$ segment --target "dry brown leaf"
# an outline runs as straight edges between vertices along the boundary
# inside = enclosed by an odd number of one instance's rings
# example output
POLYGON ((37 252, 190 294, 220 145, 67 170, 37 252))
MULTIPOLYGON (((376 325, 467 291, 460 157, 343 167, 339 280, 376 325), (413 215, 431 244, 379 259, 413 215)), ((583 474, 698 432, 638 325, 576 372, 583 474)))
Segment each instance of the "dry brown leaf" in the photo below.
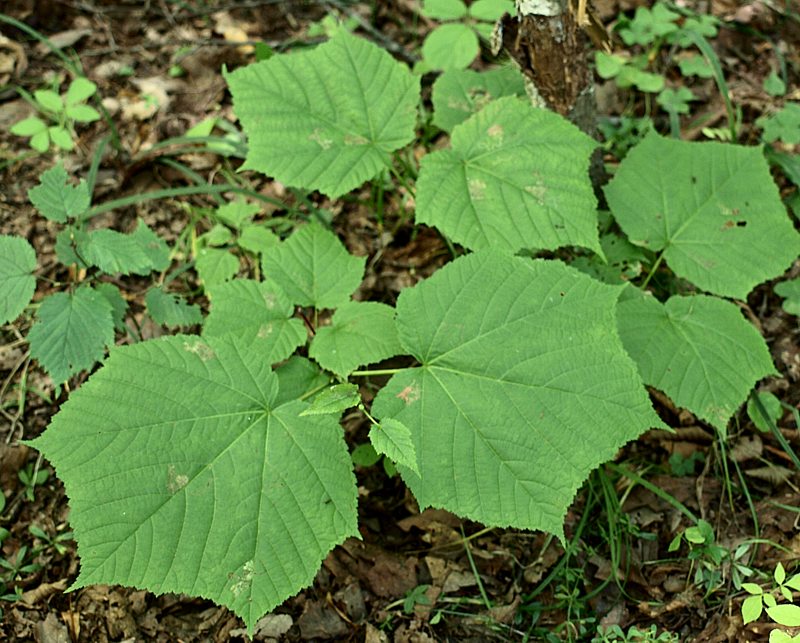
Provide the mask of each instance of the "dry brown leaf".
POLYGON ((763 452, 763 444, 761 439, 757 434, 753 434, 738 441, 730 450, 730 457, 733 461, 741 463, 746 460, 755 459, 761 456, 763 452))
POLYGON ((794 470, 778 465, 771 465, 747 470, 744 472, 751 477, 769 482, 776 486, 788 481, 794 473, 794 470))

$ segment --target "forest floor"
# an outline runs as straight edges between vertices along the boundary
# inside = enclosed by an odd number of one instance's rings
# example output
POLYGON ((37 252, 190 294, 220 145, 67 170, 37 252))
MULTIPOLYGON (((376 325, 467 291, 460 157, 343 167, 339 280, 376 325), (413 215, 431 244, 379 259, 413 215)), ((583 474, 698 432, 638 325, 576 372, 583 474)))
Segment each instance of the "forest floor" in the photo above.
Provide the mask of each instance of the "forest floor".
MULTIPOLYGON (((350 539, 329 554, 312 585, 259 622, 255 640, 450 641, 594 640, 599 625, 674 633, 673 641, 765 641, 774 625, 765 617, 744 626, 742 579, 768 584, 778 561, 791 570, 800 554, 800 477, 774 436, 756 430, 744 409, 733 420, 725 443, 706 425, 653 390, 656 409, 677 432, 649 432, 620 452, 615 463, 639 474, 664 494, 633 484, 612 465, 592 473, 566 518, 567 550, 546 534, 483 527, 440 510, 420 511, 399 477, 389 477, 381 466, 357 467, 362 540, 350 539), (712 525, 715 541, 670 551, 670 542, 688 525, 664 495, 677 499, 712 525)), ((358 15, 370 28, 356 31, 412 61, 434 22, 419 15, 416 0, 368 3, 198 0, 6 0, 0 11, 36 30, 81 66, 98 91, 117 131, 100 164, 93 202, 189 184, 171 160, 176 160, 210 182, 234 172, 240 161, 177 146, 157 147, 212 116, 236 123, 221 66, 232 69, 252 61, 254 43, 265 43, 279 53, 322 38, 316 28, 327 14, 358 15)), ((0 329, 0 488, 5 497, 0 526, 10 531, 0 547, 0 640, 51 643, 71 641, 245 641, 244 623, 228 610, 204 600, 119 587, 93 586, 66 593, 80 566, 75 544, 69 537, 69 509, 64 489, 47 462, 19 441, 38 436, 69 395, 31 361, 24 338, 32 321, 24 316, 0 329)), ((39 260, 37 300, 48 293, 48 280, 65 281, 54 256, 55 226, 36 214, 26 193, 54 162, 54 153, 37 154, 8 129, 33 111, 17 90, 32 91, 68 78, 61 60, 24 30, 0 22, 0 234, 22 235, 36 248, 39 260)), ((713 0, 677 3, 721 19, 725 25, 711 42, 723 65, 733 103, 742 109, 741 144, 758 144, 754 120, 771 110, 774 100, 762 88, 774 65, 773 49, 782 50, 797 101, 800 72, 800 7, 790 2, 713 0)), ((361 294, 393 303, 400 289, 421 280, 448 260, 448 248, 436 232, 408 222, 396 225, 391 240, 360 197, 333 204, 314 192, 309 201, 335 213, 334 228, 353 254, 372 257, 361 294)), ((797 319, 784 311, 768 283, 751 292, 746 311, 768 340, 779 375, 760 384, 795 409, 800 401, 800 336, 797 319)), ((197 212, 215 203, 205 194, 138 203, 105 216, 115 229, 127 231, 138 216, 171 243, 190 225, 204 226, 197 212)), ((702 127, 717 126, 725 111, 710 79, 695 90, 701 99, 682 123, 685 139, 703 140, 702 127)), ((85 176, 100 140, 111 131, 103 120, 78 129, 77 148, 60 156, 71 176, 85 176)), ((642 115, 647 107, 641 97, 598 79, 600 116, 642 115)), ((142 295, 149 283, 126 282, 130 314, 144 339, 167 331, 144 320, 142 295)), ((599 19, 611 29, 621 13, 652 4, 643 0, 596 0, 599 19)), ((297 194, 270 180, 253 178, 255 189, 303 211, 297 194)), ((362 443, 369 423, 356 411, 342 420, 351 445, 362 443)), ((792 414, 786 411, 777 423, 795 450, 800 441, 792 414)), ((784 196, 797 189, 776 173, 784 196)), ((400 196, 392 195, 385 207, 389 218, 400 196)), ((86 373, 70 381, 73 391, 88 377, 86 373)), ((278 207, 263 216, 286 216, 278 207)), ((789 276, 800 273, 798 261, 789 276)))

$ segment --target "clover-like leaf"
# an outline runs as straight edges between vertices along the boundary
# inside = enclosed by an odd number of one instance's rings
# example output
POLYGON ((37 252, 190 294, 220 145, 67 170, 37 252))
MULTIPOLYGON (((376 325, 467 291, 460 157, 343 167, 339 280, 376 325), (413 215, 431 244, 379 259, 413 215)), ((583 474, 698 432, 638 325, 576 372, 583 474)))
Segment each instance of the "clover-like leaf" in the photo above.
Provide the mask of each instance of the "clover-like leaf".
POLYGON ((105 348, 114 342, 114 324, 111 305, 105 296, 88 286, 81 286, 71 293, 58 292, 43 299, 37 314, 37 321, 28 334, 32 357, 38 360, 56 383, 62 383, 74 374, 90 368, 103 357, 105 348))
POLYGON ((268 60, 253 64, 226 75, 233 98, 234 108, 249 139, 249 153, 244 167, 261 171, 288 185, 319 190, 333 198, 340 196, 379 174, 389 163, 391 153, 413 140, 420 81, 404 66, 374 44, 340 30, 334 38, 313 50, 273 56, 268 60))
POLYGON ((523 77, 517 69, 508 65, 503 67, 479 73, 475 71, 466 69, 445 71, 434 83, 432 97, 434 109, 434 124, 449 133, 456 126, 484 107, 492 100, 505 96, 525 96, 525 91, 523 77))
POLYGON ((258 619, 312 581, 328 550, 357 532, 355 477, 341 428, 332 416, 299 417, 308 404, 295 399, 276 404, 280 380, 271 370, 267 344, 178 335, 113 350, 105 366, 68 399, 42 436, 33 442, 54 465, 70 499, 70 517, 82 566, 74 588, 94 584, 123 584, 162 593, 175 592, 207 597, 242 616, 251 635, 258 619))
POLYGON ((36 280, 32 273, 36 269, 37 263, 35 251, 25 238, 16 236, 0 235, 0 324, 4 324, 17 318, 32 299, 36 285, 36 280))
POLYGON ((88 210, 90 203, 90 194, 88 186, 83 178, 77 185, 71 185, 68 181, 68 175, 61 162, 41 174, 39 184, 28 191, 29 199, 42 216, 52 221, 64 224, 68 219, 79 218, 88 210))
POLYGON ((468 13, 468 9, 462 0, 424 0, 422 7, 422 13, 426 16, 438 20, 457 20, 466 17, 468 13))
POLYGON ((666 393, 679 406, 686 408, 724 433, 729 419, 744 402, 757 380, 776 372, 764 341, 754 327, 747 322, 734 304, 714 297, 699 296, 674 296, 664 304, 649 296, 630 299, 620 303, 618 309, 619 332, 626 349, 637 364, 644 382, 666 393))
POLYGON ((781 625, 788 627, 800 627, 800 606, 792 604, 780 604, 773 606, 767 606, 766 610, 771 619, 781 625))
POLYGON ((348 301, 351 294, 360 284, 364 274, 365 258, 352 256, 335 235, 318 224, 312 223, 296 230, 290 238, 278 245, 265 251, 262 258, 262 264, 265 277, 277 283, 288 296, 292 303, 301 306, 312 306, 318 309, 335 308, 348 301))
POLYGON ((547 110, 536 109, 514 97, 505 97, 492 102, 453 130, 450 149, 433 152, 422 159, 417 188, 417 221, 437 227, 454 241, 472 249, 492 247, 513 253, 526 248, 553 249, 569 245, 581 246, 600 252, 597 226, 596 201, 588 174, 590 154, 595 145, 591 139, 563 118, 547 110))
POLYGON ((309 350, 309 355, 325 368, 344 378, 360 366, 377 362, 399 354, 403 351, 398 338, 396 326, 394 322, 394 309, 387 305, 375 302, 348 302, 339 306, 332 318, 331 325, 318 328, 316 334, 309 350))
POLYGON ((562 520, 578 488, 595 466, 613 457, 621 445, 653 426, 661 426, 633 363, 624 350, 616 332, 615 306, 620 289, 598 282, 558 262, 517 258, 494 251, 483 251, 457 259, 420 284, 401 293, 396 309, 401 343, 421 364, 395 375, 374 401, 372 412, 381 422, 393 417, 411 429, 420 475, 399 464, 398 469, 422 506, 441 507, 487 524, 546 530, 563 536, 562 520))
POLYGON ((201 323, 202 317, 199 306, 189 303, 182 297, 174 293, 169 293, 160 287, 155 287, 148 290, 145 296, 145 302, 148 313, 156 323, 171 327, 188 326, 201 323))
POLYGON ((211 301, 211 310, 204 324, 203 334, 207 337, 233 335, 245 342, 265 341, 272 347, 273 363, 287 358, 295 348, 305 342, 306 332, 302 322, 297 319, 292 319, 293 306, 281 289, 271 282, 259 282, 247 279, 239 279, 232 282, 219 284, 209 289, 208 295, 211 301))
POLYGON ((775 294, 785 299, 782 304, 782 308, 787 312, 796 316, 800 316, 800 278, 796 278, 791 280, 781 282, 775 285, 774 290, 775 294))
POLYGON ((621 163, 616 175, 605 190, 613 215, 632 243, 661 253, 675 274, 712 293, 744 299, 753 287, 782 273, 800 253, 800 233, 794 230, 760 149, 711 142, 693 143, 663 138, 651 132, 621 163))
POLYGON ((480 52, 478 35, 469 26, 459 23, 449 23, 439 26, 430 32, 423 43, 422 50, 423 59, 421 68, 426 71, 437 70, 460 69, 466 68, 480 52))

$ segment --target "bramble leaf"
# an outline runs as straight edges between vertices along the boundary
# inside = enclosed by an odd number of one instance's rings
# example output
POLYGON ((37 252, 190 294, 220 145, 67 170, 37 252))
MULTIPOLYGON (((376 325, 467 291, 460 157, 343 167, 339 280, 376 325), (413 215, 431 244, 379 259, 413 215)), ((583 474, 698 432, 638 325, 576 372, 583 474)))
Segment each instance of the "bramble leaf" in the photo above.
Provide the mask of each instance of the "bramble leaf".
POLYGON ((255 169, 274 177, 286 185, 318 190, 335 199, 377 175, 389 164, 391 152, 413 141, 420 81, 403 65, 372 43, 340 30, 334 38, 310 51, 275 55, 268 60, 225 74, 233 97, 234 109, 249 139, 249 150, 244 169, 255 169))
POLYGON ((94 289, 104 297, 108 301, 111 306, 112 317, 115 329, 120 330, 125 330, 125 326, 124 319, 128 306, 119 289, 111 283, 101 282, 95 285, 94 289))
POLYGON ((145 224, 143 220, 139 219, 137 225, 132 235, 148 258, 150 263, 151 269, 155 271, 165 271, 170 264, 170 251, 167 243, 145 224))
POLYGON ((43 299, 37 315, 37 322, 27 335, 32 357, 38 360, 56 383, 61 383, 80 371, 88 369, 103 358, 105 348, 114 343, 114 324, 111 305, 105 297, 88 286, 81 286, 72 293, 58 292, 43 299))
POLYGON ((551 111, 534 109, 526 102, 514 97, 505 97, 489 103, 484 109, 454 128, 451 140, 452 148, 431 153, 422 159, 417 188, 417 222, 437 227, 454 241, 474 250, 491 247, 513 253, 527 248, 554 249, 569 245, 581 246, 600 252, 597 224, 596 201, 588 174, 589 158, 595 143, 573 125, 551 111))
POLYGON ((656 251, 660 251, 675 274, 712 293, 742 299, 758 284, 781 274, 800 253, 800 234, 794 230, 760 149, 711 142, 695 143, 663 138, 651 132, 621 163, 616 175, 604 190, 613 214, 632 243, 656 251))
POLYGON ((484 251, 456 259, 422 283, 401 293, 397 306, 397 322, 402 346, 421 363, 394 376, 376 398, 371 411, 382 421, 392 417, 410 428, 418 460, 420 476, 402 465, 397 467, 422 507, 436 506, 491 525, 546 530, 563 537, 562 521, 577 489, 595 466, 613 457, 621 446, 652 426, 663 426, 653 410, 634 364, 625 352, 616 332, 615 307, 620 288, 602 284, 558 262, 517 258, 494 251, 484 251))
POLYGON ((434 108, 433 124, 449 133, 456 126, 487 105, 490 101, 505 96, 525 96, 524 82, 519 70, 509 65, 500 68, 479 73, 472 70, 449 70, 445 72, 434 81, 432 97, 434 108))
POLYGON ((18 236, 0 235, 0 324, 4 324, 17 318, 32 299, 36 285, 36 280, 32 273, 37 267, 36 253, 26 239, 18 236))
POLYGON ((168 293, 158 286, 148 290, 145 296, 145 302, 148 313, 156 323, 171 327, 188 326, 202 323, 202 317, 200 309, 197 305, 187 303, 183 297, 173 293, 168 293))
POLYGON ((295 348, 306 341, 306 332, 302 322, 297 319, 292 319, 293 306, 281 289, 271 282, 259 282, 247 279, 239 279, 232 282, 217 285, 210 288, 208 293, 211 304, 211 310, 204 324, 203 333, 205 337, 217 337, 231 334, 243 341, 252 343, 258 340, 267 342, 272 348, 273 353, 272 363, 285 359, 292 353, 295 348))
POLYGON ((80 243, 80 256, 93 266, 108 274, 120 273, 126 275, 131 274, 146 275, 153 271, 154 267, 150 258, 137 237, 132 234, 125 234, 109 229, 99 229, 88 233, 87 237, 80 243))
POLYGON ((265 343, 177 335, 114 349, 103 368, 69 398, 43 435, 31 443, 53 463, 70 496, 71 516, 82 567, 74 588, 95 584, 125 584, 161 593, 176 592, 209 598, 241 615, 251 635, 258 619, 312 581, 329 550, 357 531, 355 476, 341 429, 333 416, 299 417, 308 404, 295 399, 275 404, 280 380, 270 368, 270 346, 265 343))
POLYGON ((90 204, 90 195, 88 186, 83 178, 76 187, 68 183, 68 175, 61 162, 41 174, 39 184, 28 191, 29 199, 42 216, 52 221, 64 223, 69 219, 81 217, 88 209, 90 204))
POLYGON ((309 355, 323 367, 342 377, 346 377, 360 366, 377 362, 402 353, 403 349, 399 341, 394 320, 394 309, 387 305, 375 302, 348 302, 339 306, 332 318, 331 325, 318 328, 309 350, 309 355))
POLYGON ((764 340, 752 325, 747 322, 734 304, 714 297, 698 296, 673 296, 663 305, 653 297, 641 297, 621 302, 618 307, 619 332, 626 350, 637 364, 645 383, 663 391, 679 406, 686 408, 724 433, 729 419, 744 402, 757 380, 776 372, 764 340))
POLYGON ((418 461, 414 444, 410 429, 401 422, 393 418, 384 418, 378 427, 374 425, 370 428, 369 439, 376 452, 384 455, 397 464, 405 466, 414 473, 419 475, 418 461))
POLYGON ((205 288, 226 282, 233 278, 239 270, 240 264, 239 259, 226 249, 219 249, 208 247, 199 250, 195 263, 196 270, 205 288))
POLYGON ((243 227, 236 244, 241 248, 249 252, 256 254, 262 254, 270 248, 279 244, 279 239, 271 230, 259 225, 251 224, 243 227))
POLYGON ((334 308, 348 301, 351 294, 360 284, 363 277, 366 258, 351 256, 335 235, 318 224, 312 223, 296 230, 286 241, 265 251, 262 258, 263 272, 266 278, 277 283, 295 305, 312 306, 318 309, 334 308))

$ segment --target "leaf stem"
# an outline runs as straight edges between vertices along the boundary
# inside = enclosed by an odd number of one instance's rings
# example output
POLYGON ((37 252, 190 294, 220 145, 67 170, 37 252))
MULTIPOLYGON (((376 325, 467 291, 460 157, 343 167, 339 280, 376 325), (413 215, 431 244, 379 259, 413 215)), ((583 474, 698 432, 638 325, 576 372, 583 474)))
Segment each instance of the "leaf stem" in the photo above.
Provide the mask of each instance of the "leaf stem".
POLYGON ((649 272, 647 276, 641 286, 642 291, 646 288, 656 271, 659 267, 663 259, 665 250, 664 248, 659 254, 649 272))
POLYGON ((371 370, 355 371, 350 374, 351 376, 364 377, 374 376, 389 375, 393 375, 401 372, 408 369, 404 368, 397 368, 395 369, 381 369, 371 370))

